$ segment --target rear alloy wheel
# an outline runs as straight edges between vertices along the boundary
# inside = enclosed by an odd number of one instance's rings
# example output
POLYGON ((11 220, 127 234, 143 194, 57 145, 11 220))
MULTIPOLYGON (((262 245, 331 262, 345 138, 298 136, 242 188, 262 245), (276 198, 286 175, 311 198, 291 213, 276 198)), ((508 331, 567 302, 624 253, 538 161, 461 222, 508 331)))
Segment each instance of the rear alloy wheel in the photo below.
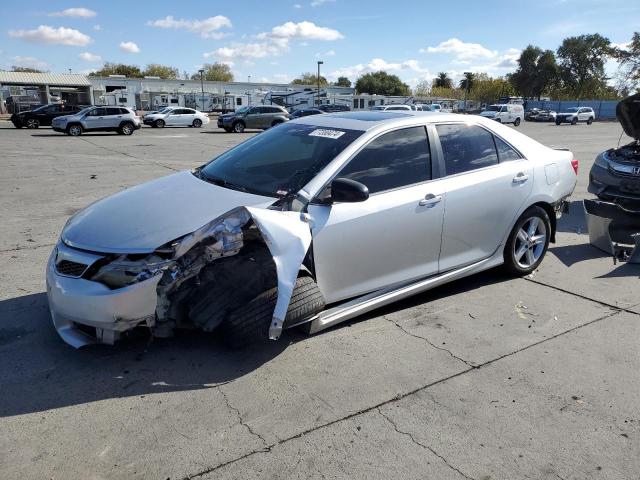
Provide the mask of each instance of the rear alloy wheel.
POLYGON ((587 122, 587 125, 591 125, 593 122, 593 118, 591 117, 587 120, 586 124, 587 122))
POLYGON ((532 206, 524 212, 514 227, 505 246, 504 255, 505 268, 513 275, 527 275, 534 271, 541 263, 548 248, 551 231, 551 224, 547 213, 542 207, 532 206))
POLYGON ((83 130, 81 125, 75 124, 68 127, 67 133, 72 136, 79 136, 82 134, 83 130))
POLYGON ((198 119, 194 119, 192 125, 193 127, 198 128, 202 127, 202 120, 198 119))
POLYGON ((134 126, 130 123, 124 123, 120 128, 120 133, 124 135, 131 135, 134 131, 134 126))
POLYGON ((574 117, 571 121, 571 125, 576 125, 578 121, 576 117, 574 117))
POLYGON ((233 124, 233 131, 236 133, 243 133, 243 132, 245 128, 245 124, 242 122, 235 122, 237 123, 233 124))
POLYGON ((520 125, 521 121, 519 117, 517 118, 516 118, 514 122, 514 126, 516 126, 516 127, 520 125))
POLYGON ((159 128, 163 128, 165 126, 165 122, 163 120, 159 119, 154 122, 154 125, 159 128))
POLYGON ((30 129, 35 129, 39 127, 39 121, 36 119, 28 119, 26 122, 26 127, 30 129))

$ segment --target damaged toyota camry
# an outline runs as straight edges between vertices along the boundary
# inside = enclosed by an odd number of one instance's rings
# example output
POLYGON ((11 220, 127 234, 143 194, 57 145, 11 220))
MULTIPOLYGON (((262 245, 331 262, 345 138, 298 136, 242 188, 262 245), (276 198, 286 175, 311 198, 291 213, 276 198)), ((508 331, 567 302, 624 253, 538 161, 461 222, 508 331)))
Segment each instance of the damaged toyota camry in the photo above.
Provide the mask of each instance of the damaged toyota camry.
POLYGON ((480 117, 420 112, 349 112, 306 117, 283 124, 253 137, 198 168, 151 181, 98 201, 68 219, 47 265, 47 291, 53 323, 63 340, 77 348, 94 342, 111 344, 135 327, 147 327, 156 336, 170 336, 176 327, 216 331, 231 345, 240 346, 264 339, 278 339, 283 329, 299 326, 311 334, 376 308, 470 274, 501 265, 515 275, 526 275, 538 267, 555 235, 556 222, 576 184, 577 162, 570 151, 550 149, 506 126, 480 117))

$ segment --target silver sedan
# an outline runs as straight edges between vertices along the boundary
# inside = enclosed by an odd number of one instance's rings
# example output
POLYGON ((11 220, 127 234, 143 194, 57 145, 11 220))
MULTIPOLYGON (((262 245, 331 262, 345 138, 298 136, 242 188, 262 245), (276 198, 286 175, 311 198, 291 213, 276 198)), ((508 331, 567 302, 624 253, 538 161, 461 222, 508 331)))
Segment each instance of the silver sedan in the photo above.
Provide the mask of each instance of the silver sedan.
POLYGON ((300 325, 311 334, 370 310, 436 286, 501 264, 514 275, 527 275, 538 267, 555 235, 556 222, 576 184, 577 162, 570 151, 548 148, 509 127, 475 116, 419 112, 348 112, 306 117, 283 124, 253 137, 198 168, 158 179, 96 202, 72 217, 65 226, 47 265, 47 289, 52 320, 62 339, 76 347, 98 342, 111 343, 135 327, 147 327, 156 335, 165 337, 181 326, 219 332, 230 345, 242 345, 266 338, 278 339, 283 329, 300 325))

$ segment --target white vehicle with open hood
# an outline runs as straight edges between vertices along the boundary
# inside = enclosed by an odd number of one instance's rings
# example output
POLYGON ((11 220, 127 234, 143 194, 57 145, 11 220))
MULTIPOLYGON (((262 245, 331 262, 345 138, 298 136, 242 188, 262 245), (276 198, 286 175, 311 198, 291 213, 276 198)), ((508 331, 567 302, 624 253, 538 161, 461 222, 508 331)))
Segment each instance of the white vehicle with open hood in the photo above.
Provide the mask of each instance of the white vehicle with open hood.
POLYGON ((199 168, 164 177, 97 201, 68 220, 47 265, 47 290, 53 323, 63 339, 75 347, 97 342, 113 343, 121 334, 141 325, 150 328, 156 336, 166 336, 181 325, 219 331, 230 344, 241 345, 265 338, 278 339, 284 327, 303 326, 310 334, 393 301, 501 264, 514 274, 525 275, 537 268, 555 234, 556 219, 576 185, 577 166, 570 151, 551 149, 505 126, 479 117, 437 113, 387 111, 332 113, 296 119, 252 137, 199 168))

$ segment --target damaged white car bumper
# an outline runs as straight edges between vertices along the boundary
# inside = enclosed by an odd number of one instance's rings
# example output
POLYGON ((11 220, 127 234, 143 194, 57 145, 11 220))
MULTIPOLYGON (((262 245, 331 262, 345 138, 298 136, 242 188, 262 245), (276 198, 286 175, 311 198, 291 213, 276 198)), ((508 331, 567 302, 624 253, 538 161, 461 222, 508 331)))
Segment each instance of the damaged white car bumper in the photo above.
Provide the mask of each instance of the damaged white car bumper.
POLYGON ((61 274, 56 267, 56 259, 88 266, 96 260, 95 255, 68 248, 61 241, 53 251, 48 262, 46 275, 47 293, 52 321, 58 333, 65 342, 76 348, 95 343, 113 344, 121 333, 142 324, 151 327, 154 323, 157 300, 156 287, 161 277, 156 276, 135 284, 114 290, 100 283, 69 275, 61 274))

